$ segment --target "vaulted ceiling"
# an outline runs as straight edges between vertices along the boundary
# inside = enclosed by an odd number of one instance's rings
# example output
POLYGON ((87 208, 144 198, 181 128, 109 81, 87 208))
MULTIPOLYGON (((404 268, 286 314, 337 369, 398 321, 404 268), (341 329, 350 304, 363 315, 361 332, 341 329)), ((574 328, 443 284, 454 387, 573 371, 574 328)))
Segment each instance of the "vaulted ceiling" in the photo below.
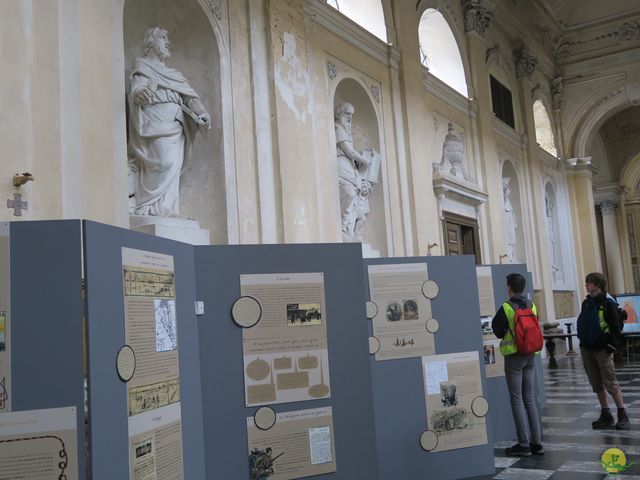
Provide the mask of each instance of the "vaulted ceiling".
POLYGON ((640 13, 640 1, 636 0, 535 0, 540 3, 549 15, 556 20, 558 25, 565 33, 569 31, 581 28, 587 28, 611 22, 622 22, 640 13))

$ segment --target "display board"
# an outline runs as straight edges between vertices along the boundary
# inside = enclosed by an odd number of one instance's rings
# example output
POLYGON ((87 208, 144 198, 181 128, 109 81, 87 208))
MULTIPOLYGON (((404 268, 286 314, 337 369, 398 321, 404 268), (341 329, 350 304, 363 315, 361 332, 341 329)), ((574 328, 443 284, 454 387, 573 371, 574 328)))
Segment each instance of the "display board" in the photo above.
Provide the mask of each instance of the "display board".
POLYGON ((309 245, 209 246, 195 247, 197 298, 204 303, 204 314, 199 319, 199 346, 202 369, 203 415, 208 478, 249 479, 249 465, 255 474, 268 471, 273 461, 273 478, 378 479, 375 457, 375 436, 365 310, 361 249, 360 244, 316 244, 309 245), (268 324, 274 324, 273 328, 290 330, 281 343, 279 337, 270 342, 256 334, 268 324), (296 345, 310 345, 311 354, 298 349, 296 345), (316 329, 315 336, 299 329, 316 329), (236 302, 242 294, 248 300, 236 302), (324 360, 325 341, 328 359, 324 360), (251 298, 258 298, 258 308, 251 298))
POLYGON ((39 459, 51 452, 59 455, 51 472, 69 479, 85 478, 85 453, 82 310, 81 225, 79 221, 63 221, 11 222, 10 227, 10 309, 4 322, 11 324, 11 369, 10 406, 15 418, 10 417, 11 413, 3 413, 6 427, 0 434, 5 439, 14 434, 23 438, 23 442, 12 442, 18 454, 32 454, 39 459), (57 438, 49 441, 30 440, 25 437, 39 437, 45 433, 65 440, 64 446, 57 438), (58 462, 64 464, 59 469, 58 462))
MULTIPOLYGON (((516 440, 516 432, 511 410, 508 390, 504 376, 488 378, 488 398, 493 412, 504 412, 503 415, 495 414, 490 416, 494 442, 516 440)), ((518 273, 524 276, 527 282, 524 294, 533 299, 533 286, 531 274, 527 270, 526 264, 500 264, 486 266, 491 268, 493 280, 495 307, 495 312, 507 299, 506 276, 511 273, 518 273)), ((536 356, 536 399, 539 413, 541 417, 544 404, 544 382, 542 362, 540 356, 536 356)))
MULTIPOLYGON (((400 265, 423 263, 427 265, 429 283, 423 291, 430 300, 430 316, 437 320, 438 327, 434 335, 435 355, 420 357, 377 360, 374 355, 370 356, 376 424, 377 455, 380 477, 401 480, 413 480, 420 478, 458 479, 495 473, 490 422, 487 422, 487 440, 478 445, 465 447, 463 434, 458 446, 449 445, 447 450, 440 451, 434 434, 423 434, 433 425, 433 419, 428 424, 427 409, 431 411, 430 402, 450 403, 449 396, 456 397, 450 390, 440 390, 442 382, 437 381, 439 375, 446 375, 451 380, 455 371, 464 383, 466 373, 472 373, 469 368, 452 369, 449 362, 460 361, 462 366, 470 363, 478 366, 480 382, 485 396, 487 391, 484 363, 480 361, 483 349, 479 331, 480 310, 474 257, 468 256, 449 256, 445 257, 426 257, 365 259, 364 278, 369 291, 369 267, 400 265), (436 386, 426 385, 422 375, 435 380, 436 386), (432 388, 435 395, 426 395, 432 388)), ((406 302, 415 300, 411 294, 404 294, 397 288, 395 296, 413 319, 413 304, 405 308, 406 302)), ((378 314, 387 315, 387 305, 376 305, 378 314)), ((395 319, 392 306, 387 318, 395 323, 402 322, 395 319)), ((411 342, 399 338, 398 345, 411 342)), ((373 322, 369 322, 370 334, 373 335, 373 322)), ((372 296, 368 290, 367 299, 372 296)), ((389 303, 394 304, 390 296, 389 303)), ((432 331, 436 330, 426 325, 432 331)))
MULTIPOLYGON (((84 221, 84 256, 86 283, 88 373, 92 474, 94 480, 120 479, 139 478, 160 478, 164 475, 187 479, 206 478, 198 343, 193 246, 101 224, 84 221)), ((210 478, 218 478, 214 468, 210 478)))

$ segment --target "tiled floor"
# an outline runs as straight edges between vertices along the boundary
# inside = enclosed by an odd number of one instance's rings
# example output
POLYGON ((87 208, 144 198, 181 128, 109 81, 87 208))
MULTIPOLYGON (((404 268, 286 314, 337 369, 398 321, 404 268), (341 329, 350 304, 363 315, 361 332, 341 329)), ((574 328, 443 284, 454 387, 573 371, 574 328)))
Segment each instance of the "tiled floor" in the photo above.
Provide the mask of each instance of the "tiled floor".
MULTIPOLYGON (((640 480, 640 363, 624 364, 617 365, 616 370, 632 425, 631 431, 601 430, 592 430, 591 423, 599 414, 598 402, 588 383, 580 358, 562 355, 558 360, 559 368, 554 370, 545 369, 545 386, 547 405, 542 415, 545 455, 520 458, 505 457, 504 449, 514 443, 507 442, 494 445, 496 475, 476 477, 472 480, 506 479, 531 480, 599 480, 605 479, 628 480, 640 480), (600 462, 601 455, 607 448, 618 447, 626 454, 628 469, 615 476, 607 476, 600 462)), ((615 415, 615 407, 611 401, 612 411, 615 415)))

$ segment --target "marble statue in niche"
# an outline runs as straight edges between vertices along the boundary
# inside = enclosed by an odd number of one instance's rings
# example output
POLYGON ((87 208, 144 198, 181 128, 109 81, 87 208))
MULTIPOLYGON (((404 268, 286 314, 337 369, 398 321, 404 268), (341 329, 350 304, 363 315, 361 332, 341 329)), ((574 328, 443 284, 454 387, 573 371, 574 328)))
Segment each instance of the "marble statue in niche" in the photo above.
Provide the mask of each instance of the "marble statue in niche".
POLYGON ((438 171, 448 173, 455 177, 468 181, 473 181, 468 172, 465 163, 465 147, 463 139, 454 133, 453 127, 453 123, 448 123, 448 132, 444 141, 442 155, 440 163, 433 164, 433 168, 438 171))
POLYGON ((550 258, 551 260, 551 265, 553 280, 555 284, 562 282, 563 278, 562 272, 559 263, 559 257, 558 246, 555 231, 555 210, 556 206, 554 201, 549 194, 549 192, 545 192, 545 219, 547 235, 547 240, 550 258))
POLYGON ((507 254, 510 261, 515 263, 516 259, 516 255, 517 235, 516 236, 517 222, 516 215, 511 200, 511 193, 510 184, 511 178, 507 177, 502 178, 503 195, 506 225, 507 247, 507 254))
POLYGON ((343 241, 362 241, 363 229, 370 211, 369 198, 374 187, 378 182, 380 167, 380 154, 371 148, 360 152, 354 148, 352 130, 352 118, 355 110, 352 104, 344 102, 337 105, 334 112, 337 158, 338 177, 341 213, 341 226, 343 241))
POLYGON ((128 161, 129 165, 130 214, 167 217, 179 217, 179 189, 180 177, 190 157, 192 145, 198 130, 207 131, 211 126, 210 117, 198 95, 180 72, 165 65, 165 61, 170 55, 167 31, 154 26, 145 32, 143 45, 144 55, 134 59, 128 95, 129 117, 128 161))

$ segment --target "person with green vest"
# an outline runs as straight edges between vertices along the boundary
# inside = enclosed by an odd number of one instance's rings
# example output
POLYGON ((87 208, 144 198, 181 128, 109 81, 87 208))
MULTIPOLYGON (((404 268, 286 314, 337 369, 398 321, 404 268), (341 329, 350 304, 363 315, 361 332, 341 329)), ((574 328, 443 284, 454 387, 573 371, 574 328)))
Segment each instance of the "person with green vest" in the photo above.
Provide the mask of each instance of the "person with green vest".
POLYGON ((505 450, 506 455, 521 457, 544 454, 544 448, 542 442, 542 428, 539 413, 536 406, 534 393, 535 377, 535 353, 523 354, 518 352, 514 336, 515 329, 514 320, 516 315, 514 310, 531 308, 537 316, 536 306, 523 294, 526 284, 525 278, 517 273, 512 273, 506 276, 509 301, 504 302, 494 317, 492 323, 493 332, 500 340, 500 353, 504 356, 505 374, 513 417, 516 429, 518 442, 505 450))
POLYGON ((614 428, 614 418, 609 408, 607 391, 612 396, 617 407, 617 418, 616 429, 625 430, 630 429, 630 422, 624 406, 623 396, 615 374, 613 355, 616 350, 616 339, 621 331, 617 302, 606 291, 606 281, 604 275, 595 271, 586 276, 585 285, 588 294, 582 304, 581 311, 577 321, 577 329, 582 360, 590 384, 600 403, 601 411, 599 418, 591 423, 594 429, 614 428))

